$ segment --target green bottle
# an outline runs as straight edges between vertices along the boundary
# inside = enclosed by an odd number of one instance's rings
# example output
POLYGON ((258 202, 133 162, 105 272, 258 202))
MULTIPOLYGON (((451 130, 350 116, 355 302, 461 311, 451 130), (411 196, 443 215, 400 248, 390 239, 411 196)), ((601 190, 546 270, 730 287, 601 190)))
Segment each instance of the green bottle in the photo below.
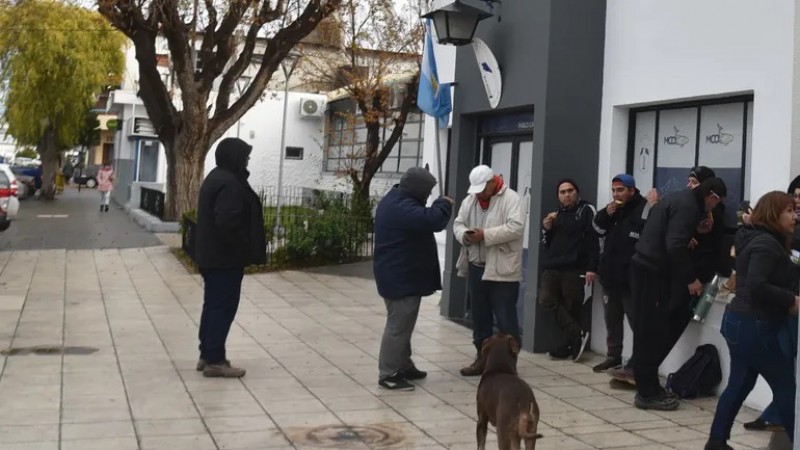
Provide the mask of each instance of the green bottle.
POLYGON ((704 322, 707 315, 712 306, 719 291, 719 287, 720 277, 716 273, 712 280, 705 287, 702 296, 697 301, 694 308, 693 320, 702 323, 704 322))

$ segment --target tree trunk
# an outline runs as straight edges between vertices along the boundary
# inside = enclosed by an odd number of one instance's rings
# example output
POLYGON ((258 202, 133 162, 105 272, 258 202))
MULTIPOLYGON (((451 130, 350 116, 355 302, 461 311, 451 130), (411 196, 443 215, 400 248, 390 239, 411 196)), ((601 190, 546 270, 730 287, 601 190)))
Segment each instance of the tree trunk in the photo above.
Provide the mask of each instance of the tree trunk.
POLYGON ((39 153, 42 164, 42 189, 41 198, 48 200, 53 200, 55 196, 55 176, 58 169, 59 159, 59 154, 57 142, 57 131, 52 127, 48 127, 45 131, 37 146, 37 152, 39 153))
POLYGON ((177 134, 174 142, 166 148, 167 168, 167 179, 165 220, 171 220, 178 221, 183 213, 196 209, 200 187, 204 178, 204 170, 205 158, 210 145, 208 138, 200 133, 194 133, 185 128, 177 134))
POLYGON ((354 200, 352 208, 353 214, 357 217, 370 217, 372 213, 370 201, 370 189, 373 176, 365 171, 363 174, 359 184, 354 184, 354 200))

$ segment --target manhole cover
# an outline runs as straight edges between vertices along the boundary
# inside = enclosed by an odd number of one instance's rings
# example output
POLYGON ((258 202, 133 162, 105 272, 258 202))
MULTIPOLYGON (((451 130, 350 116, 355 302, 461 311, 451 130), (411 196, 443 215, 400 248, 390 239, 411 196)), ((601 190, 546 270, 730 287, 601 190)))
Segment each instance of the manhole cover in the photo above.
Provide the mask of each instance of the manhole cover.
POLYGON ((295 444, 305 444, 328 448, 347 448, 349 444, 360 442, 372 446, 378 447, 395 445, 403 441, 404 437, 401 431, 386 425, 375 424, 362 426, 336 425, 321 426, 309 429, 299 429, 292 433, 292 439, 295 444))
POLYGON ((70 346, 65 347, 57 346, 35 346, 33 347, 17 347, 0 350, 0 355, 7 356, 17 356, 33 354, 42 355, 58 355, 62 354, 73 355, 86 355, 94 353, 99 349, 90 347, 70 346))

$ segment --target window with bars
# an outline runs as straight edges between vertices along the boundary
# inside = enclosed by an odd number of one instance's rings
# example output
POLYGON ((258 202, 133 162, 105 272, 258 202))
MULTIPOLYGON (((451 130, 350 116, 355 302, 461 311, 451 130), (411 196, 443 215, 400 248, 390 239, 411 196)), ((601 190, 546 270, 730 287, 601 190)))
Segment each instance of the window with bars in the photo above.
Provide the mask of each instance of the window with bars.
MULTIPOLYGON (((325 154, 325 171, 330 172, 339 172, 352 168, 361 169, 363 165, 363 158, 367 137, 367 131, 363 119, 360 115, 349 118, 347 114, 333 113, 328 122, 327 142, 325 154)), ((379 173, 395 174, 404 172, 411 167, 420 166, 422 158, 423 148, 424 118, 423 114, 417 110, 409 113, 403 131, 402 135, 380 168, 379 173)), ((381 128, 380 146, 382 147, 393 131, 391 127, 381 128)))

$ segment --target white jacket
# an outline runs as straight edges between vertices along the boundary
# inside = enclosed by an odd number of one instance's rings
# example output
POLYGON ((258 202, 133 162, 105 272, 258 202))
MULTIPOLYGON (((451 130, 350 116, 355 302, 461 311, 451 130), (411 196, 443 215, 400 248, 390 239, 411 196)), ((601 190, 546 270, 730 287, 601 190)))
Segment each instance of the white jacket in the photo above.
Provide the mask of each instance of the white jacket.
MULTIPOLYGON (((486 250, 485 270, 483 277, 484 281, 516 282, 522 280, 522 264, 523 234, 525 227, 525 216, 524 211, 520 204, 520 197, 515 191, 504 186, 496 196, 491 197, 486 216, 484 231, 484 242, 486 250)), ((475 208, 481 208, 476 195, 469 195, 463 200, 454 223, 454 237, 462 246, 456 266, 459 277, 466 277, 468 269, 469 260, 465 246, 468 245, 464 239, 465 232, 476 227, 469 222, 475 208)))

